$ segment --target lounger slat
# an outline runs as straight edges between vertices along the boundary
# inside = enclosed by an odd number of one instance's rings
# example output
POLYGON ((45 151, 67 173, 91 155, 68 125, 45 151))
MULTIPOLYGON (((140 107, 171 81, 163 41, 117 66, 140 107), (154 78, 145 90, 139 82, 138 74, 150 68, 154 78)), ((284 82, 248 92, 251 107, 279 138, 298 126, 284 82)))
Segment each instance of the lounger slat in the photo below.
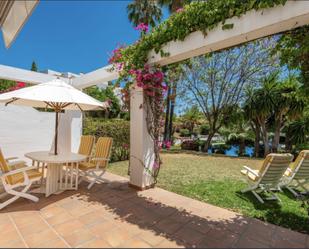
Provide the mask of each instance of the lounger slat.
POLYGON ((294 191, 291 187, 301 188, 307 192, 308 190, 305 185, 299 183, 302 182, 308 182, 309 180, 309 150, 304 150, 299 153, 299 154, 294 163, 291 164, 289 168, 285 173, 283 178, 282 181, 281 187, 286 187, 296 198, 298 195, 298 193, 294 191))

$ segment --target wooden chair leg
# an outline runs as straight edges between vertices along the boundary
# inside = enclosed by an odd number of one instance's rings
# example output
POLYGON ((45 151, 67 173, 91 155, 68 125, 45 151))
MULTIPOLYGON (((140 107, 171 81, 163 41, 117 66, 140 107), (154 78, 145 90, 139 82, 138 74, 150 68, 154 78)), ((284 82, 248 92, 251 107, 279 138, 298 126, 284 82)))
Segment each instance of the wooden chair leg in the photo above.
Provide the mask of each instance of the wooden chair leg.
POLYGON ((27 199, 32 200, 30 201, 38 202, 39 198, 36 198, 38 197, 26 193, 30 188, 32 184, 33 183, 31 183, 26 186, 25 187, 22 191, 19 192, 12 189, 8 189, 5 191, 9 194, 10 194, 15 196, 6 201, 0 204, 0 210, 12 203, 21 197, 27 199))

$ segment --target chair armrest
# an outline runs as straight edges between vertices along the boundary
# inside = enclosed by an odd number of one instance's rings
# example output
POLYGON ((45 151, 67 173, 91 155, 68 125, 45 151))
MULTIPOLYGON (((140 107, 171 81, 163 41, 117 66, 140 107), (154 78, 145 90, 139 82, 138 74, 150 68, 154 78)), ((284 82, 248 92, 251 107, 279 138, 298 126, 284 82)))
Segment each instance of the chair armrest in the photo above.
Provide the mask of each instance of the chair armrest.
POLYGON ((11 167, 22 165, 26 165, 26 162, 22 160, 17 160, 19 161, 8 162, 8 165, 11 167))
POLYGON ((6 158, 4 159, 8 162, 11 160, 15 160, 19 158, 17 157, 8 157, 10 158, 6 158))
POLYGON ((105 158, 101 157, 103 158, 99 157, 93 157, 95 158, 91 158, 91 160, 96 161, 109 161, 110 159, 109 158, 105 158))
POLYGON ((247 174, 249 172, 256 176, 260 176, 255 172, 257 171, 255 171, 249 167, 247 166, 243 166, 244 169, 247 170, 247 174))
POLYGON ((33 167, 25 167, 18 169, 7 172, 2 174, 1 176, 4 177, 12 175, 19 173, 23 173, 29 170, 36 169, 38 168, 35 166, 31 166, 33 167))
POLYGON ((293 170, 289 167, 285 170, 291 172, 292 174, 293 170))

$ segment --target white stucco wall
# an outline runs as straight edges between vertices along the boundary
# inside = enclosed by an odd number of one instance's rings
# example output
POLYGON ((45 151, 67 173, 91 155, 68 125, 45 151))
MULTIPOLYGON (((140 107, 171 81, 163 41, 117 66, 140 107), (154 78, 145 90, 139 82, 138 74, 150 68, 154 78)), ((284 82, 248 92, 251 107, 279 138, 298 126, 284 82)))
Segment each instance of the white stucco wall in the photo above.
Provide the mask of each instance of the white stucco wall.
MULTIPOLYGON (((42 150, 50 150, 54 137, 55 115, 54 113, 40 112, 33 108, 29 107, 10 105, 5 107, 2 103, 0 106, 0 146, 5 156, 6 157, 17 156, 25 160, 24 155, 27 152, 42 150)), ((77 151, 79 144, 80 136, 82 132, 82 117, 80 111, 69 111, 66 115, 60 117, 59 132, 59 149, 65 145, 69 145, 72 151, 77 151), (64 121, 68 121, 66 130, 64 124, 63 126, 64 121)))

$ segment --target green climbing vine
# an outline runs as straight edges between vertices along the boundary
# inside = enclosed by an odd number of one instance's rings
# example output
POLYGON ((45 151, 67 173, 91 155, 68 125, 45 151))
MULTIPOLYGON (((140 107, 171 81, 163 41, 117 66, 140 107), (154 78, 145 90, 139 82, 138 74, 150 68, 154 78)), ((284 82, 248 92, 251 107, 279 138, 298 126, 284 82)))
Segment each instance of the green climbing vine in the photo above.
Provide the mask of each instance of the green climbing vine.
POLYGON ((168 19, 157 26, 149 33, 143 36, 134 44, 121 49, 121 57, 119 63, 123 62, 123 66, 120 75, 122 79, 127 77, 130 69, 134 69, 143 68, 148 59, 148 53, 152 50, 163 55, 169 55, 163 51, 162 48, 166 43, 171 41, 184 40, 191 32, 200 31, 206 36, 209 31, 215 28, 218 24, 223 23, 223 29, 229 29, 233 28, 233 23, 225 24, 226 20, 235 16, 241 17, 240 16, 251 10, 257 10, 269 8, 279 5, 284 5, 288 0, 209 0, 207 1, 194 1, 190 4, 186 5, 182 10, 171 15, 168 19))

